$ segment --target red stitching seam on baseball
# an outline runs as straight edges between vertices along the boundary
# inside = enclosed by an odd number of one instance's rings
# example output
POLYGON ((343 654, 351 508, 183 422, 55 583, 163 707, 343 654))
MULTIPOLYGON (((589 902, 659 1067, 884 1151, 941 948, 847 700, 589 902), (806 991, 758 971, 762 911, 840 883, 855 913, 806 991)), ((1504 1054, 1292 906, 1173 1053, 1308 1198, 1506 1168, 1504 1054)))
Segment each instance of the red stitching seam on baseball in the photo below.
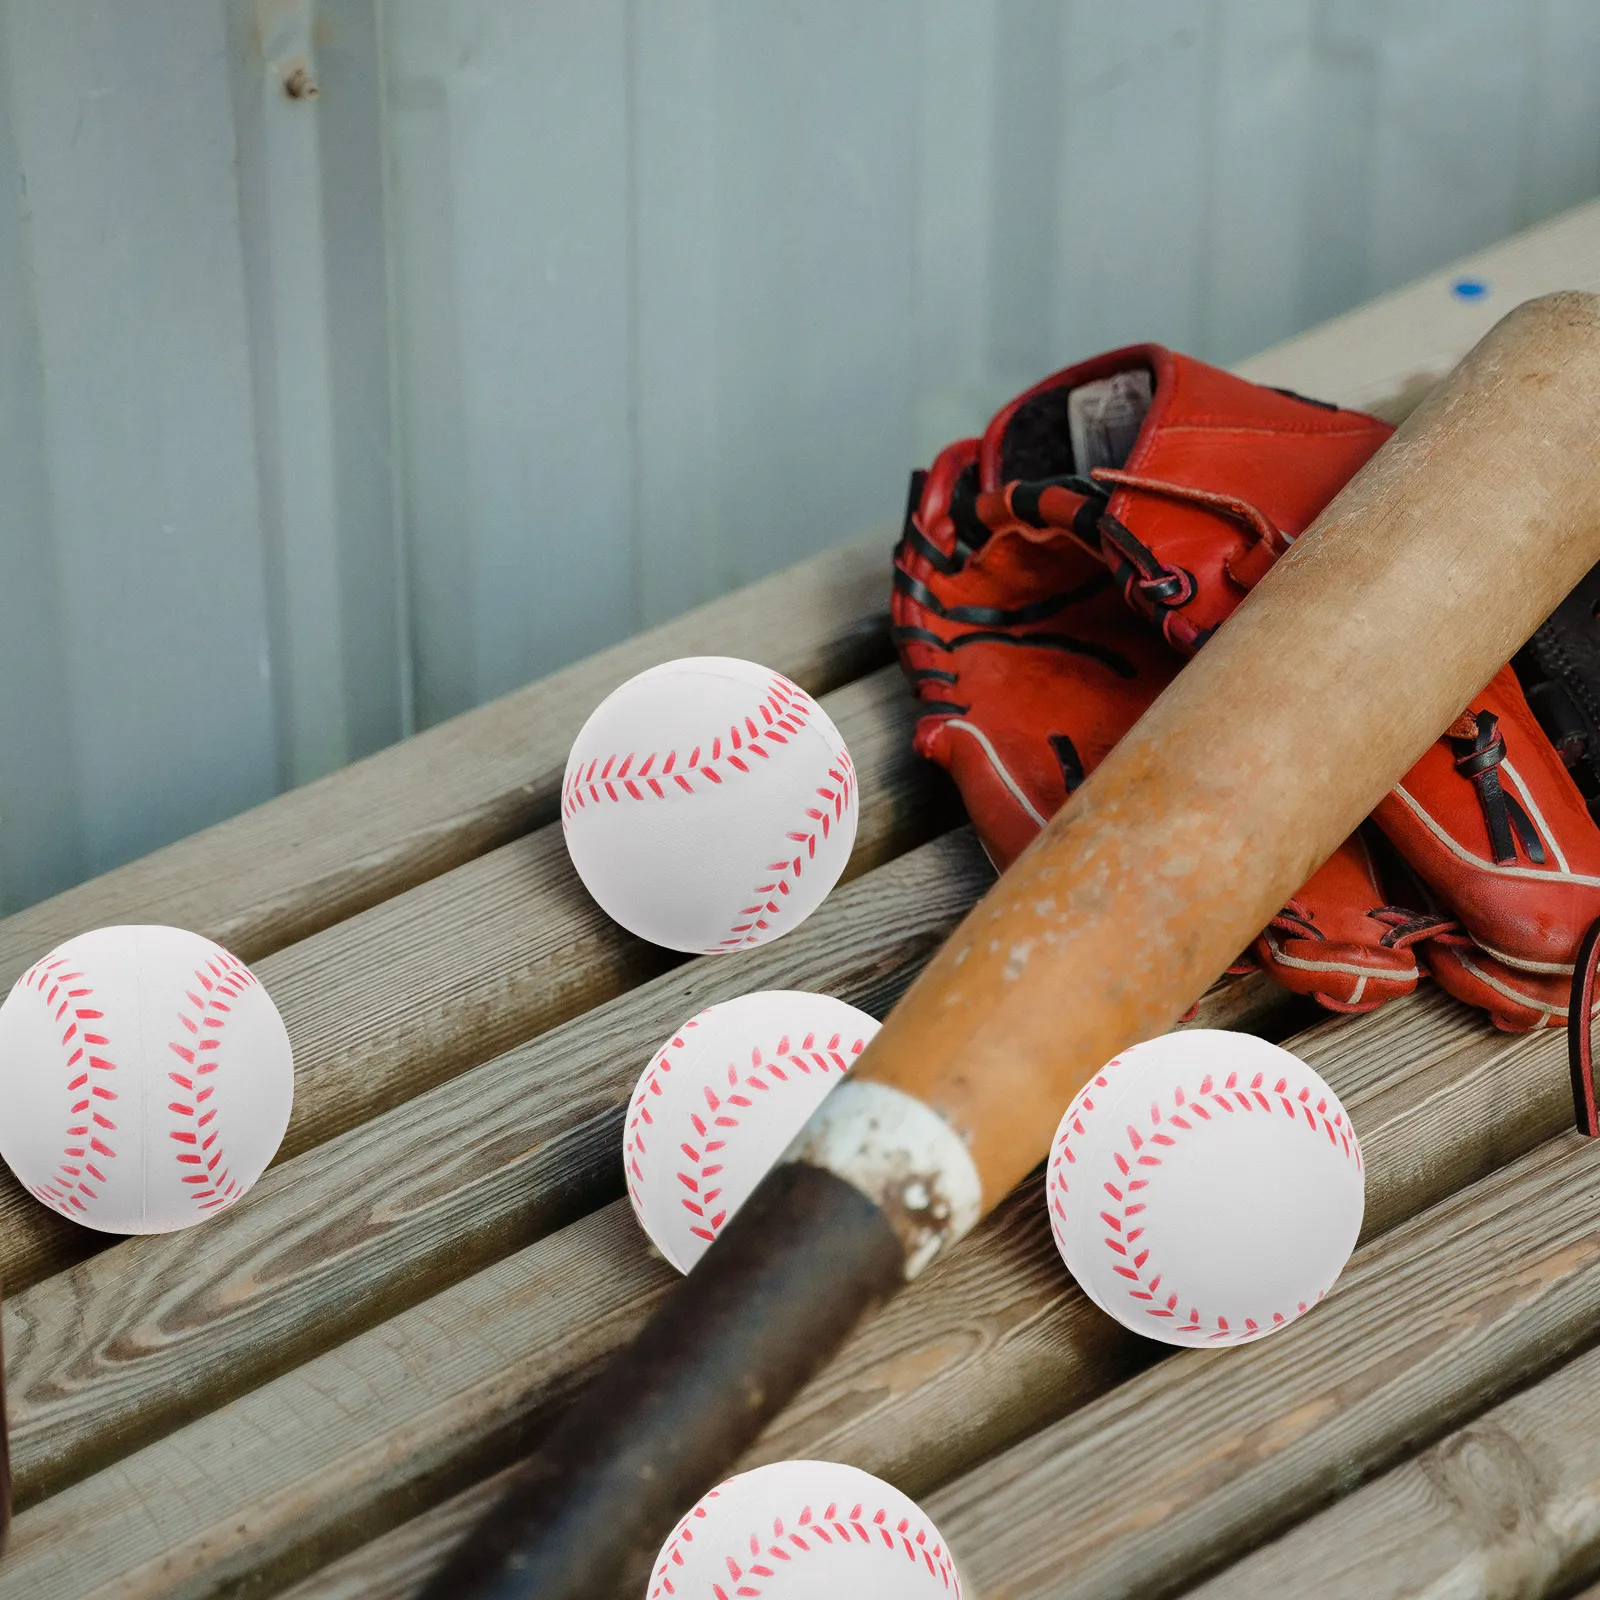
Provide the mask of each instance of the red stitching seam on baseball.
MULTIPOLYGON (((807 1033, 795 1049, 789 1034, 783 1034, 768 1055, 753 1044, 748 1070, 730 1062, 726 1070, 727 1082, 721 1095, 705 1085, 706 1114, 688 1113, 700 1143, 698 1149, 684 1141, 678 1148, 689 1164, 673 1173, 676 1183, 687 1192, 678 1198, 684 1209, 697 1219, 690 1227, 693 1235, 710 1243, 726 1220, 726 1209, 716 1209, 722 1187, 711 1187, 725 1167, 724 1153, 731 1133, 740 1125, 740 1114, 755 1105, 751 1095, 765 1094, 793 1081, 785 1068, 792 1067, 805 1079, 814 1071, 845 1073, 867 1043, 862 1037, 847 1046, 837 1032, 819 1049, 815 1033, 807 1033)), ((648 1102, 663 1095, 662 1079, 673 1071, 673 1053, 685 1048, 686 1037, 705 1013, 691 1020, 658 1055, 633 1097, 624 1154, 627 1184, 636 1215, 644 1223, 641 1158, 646 1152, 645 1130, 655 1126, 648 1102)))
POLYGON ((665 798, 671 792, 695 793, 695 777, 719 786, 734 771, 747 774, 751 769, 747 756, 769 761, 774 753, 766 745, 784 746, 805 727, 816 704, 807 693, 780 675, 773 673, 766 694, 753 713, 731 724, 725 740, 721 735, 695 745, 680 767, 676 748, 657 766, 658 751, 639 759, 637 751, 594 758, 565 780, 563 787, 562 814, 564 821, 591 804, 665 798))
POLYGON ((78 1097, 71 1104, 67 1144, 56 1177, 42 1185, 29 1185, 35 1197, 65 1215, 88 1212, 83 1199, 96 1200, 99 1193, 89 1186, 88 1179, 104 1184, 107 1180, 103 1168, 117 1153, 106 1144, 100 1134, 117 1132, 117 1125, 104 1113, 104 1104, 118 1100, 118 1094, 90 1074, 113 1074, 117 1063, 97 1052, 111 1048, 107 1035, 88 1031, 87 1024, 103 1020, 103 1013, 91 1005, 93 991, 81 971, 62 971, 70 964, 66 956, 42 961, 25 973, 20 984, 41 995, 58 1025, 65 1021, 61 1042, 63 1050, 72 1050, 65 1063, 68 1072, 81 1063, 83 1068, 67 1085, 69 1095, 78 1097))
POLYGON ((184 1093, 184 1100, 171 1102, 166 1109, 181 1120, 168 1136, 179 1148, 174 1158, 185 1171, 181 1179, 199 1210, 210 1211, 229 1205, 243 1190, 226 1165, 216 1121, 219 1107, 211 1103, 219 1085, 210 1079, 219 1071, 222 1036, 235 998, 257 982, 252 973, 227 952, 221 951, 193 972, 193 987, 184 991, 188 1006, 179 1010, 177 1020, 188 1038, 169 1042, 169 1049, 184 1063, 184 1071, 168 1071, 169 1079, 184 1093))
POLYGON ((696 1029, 707 1012, 703 1011, 689 1020, 657 1055, 636 1089, 629 1108, 624 1150, 625 1176, 631 1203, 641 1226, 644 1222, 642 1183, 643 1175, 638 1159, 646 1151, 641 1125, 652 1127, 654 1120, 649 1111, 649 1098, 662 1096, 660 1076, 671 1071, 674 1052, 683 1050, 688 1042, 686 1037, 696 1029))
MULTIPOLYGON (((639 759, 637 752, 593 758, 563 782, 562 824, 590 805, 695 792, 694 779, 700 778, 719 786, 734 774, 751 772, 750 757, 770 761, 774 752, 765 745, 785 746, 808 726, 816 703, 799 686, 774 673, 764 698, 752 714, 731 724, 725 741, 720 735, 694 746, 680 767, 676 748, 657 765, 658 751, 639 759)), ((817 786, 816 804, 806 807, 805 821, 784 836, 797 847, 794 857, 767 865, 771 881, 752 887, 753 904, 739 911, 740 920, 713 949, 730 950, 758 943, 791 891, 789 879, 799 877, 806 861, 815 857, 818 833, 824 840, 855 798, 856 774, 847 751, 841 748, 828 769, 831 786, 817 786)))
POLYGON ((771 927, 771 917, 781 912, 781 898, 790 894, 789 877, 800 878, 805 862, 815 857, 818 830, 826 840, 832 820, 839 820, 856 797, 856 773, 848 753, 842 746, 827 771, 833 787, 817 786, 815 793, 822 805, 807 807, 806 816, 813 825, 810 830, 788 831, 786 838, 800 847, 792 859, 768 864, 768 871, 776 875, 771 882, 753 887, 754 905, 741 909, 739 915, 747 920, 734 926, 716 948, 728 950, 756 944, 771 927))
MULTIPOLYGON (((789 1528, 781 1517, 774 1517, 771 1535, 751 1533, 743 1559, 730 1555, 724 1557, 728 1584, 712 1581, 711 1591, 716 1600, 756 1600, 763 1592, 764 1581, 777 1576, 777 1566, 794 1561, 798 1555, 814 1553, 814 1544, 871 1544, 876 1536, 891 1551, 898 1550, 915 1563, 919 1560, 959 1599, 962 1588, 952 1560, 929 1525, 914 1526, 908 1516, 891 1525, 891 1513, 882 1507, 869 1514, 863 1501, 839 1516, 839 1502, 831 1502, 818 1517, 807 1504, 789 1528)), ((694 1544, 696 1522, 707 1518, 709 1505, 720 1496, 714 1489, 694 1508, 675 1533, 657 1567, 650 1600, 678 1595, 669 1568, 684 1566, 683 1546, 694 1544)))
MULTIPOLYGON (((1142 1136, 1130 1123, 1127 1128, 1127 1150, 1114 1152, 1114 1161, 1125 1182, 1121 1186, 1108 1182, 1103 1185, 1113 1204, 1122 1208, 1120 1217, 1103 1210, 1099 1216, 1114 1236, 1102 1241, 1117 1259, 1112 1270, 1131 1283, 1129 1297, 1142 1302, 1147 1315, 1176 1321, 1178 1332, 1203 1332, 1205 1320, 1196 1307, 1189 1308, 1186 1321, 1176 1292, 1160 1298, 1161 1273, 1146 1274, 1150 1250, 1137 1248, 1144 1226, 1125 1227, 1145 1211, 1143 1200, 1135 1199, 1149 1184, 1135 1169, 1157 1167, 1163 1163, 1158 1152, 1177 1143, 1169 1129, 1192 1133, 1195 1124, 1188 1117, 1208 1124, 1214 1115, 1204 1101, 1224 1113, 1282 1112, 1298 1125, 1302 1116, 1314 1132, 1320 1127, 1335 1146, 1361 1170, 1362 1156, 1342 1111, 1329 1118, 1326 1098, 1311 1106, 1308 1086, 1291 1099, 1285 1077, 1268 1090, 1263 1088, 1265 1074, 1256 1074, 1247 1089, 1240 1089, 1236 1071, 1218 1089, 1211 1073, 1203 1078, 1196 1099, 1188 1101, 1181 1086, 1173 1091, 1173 1110, 1164 1117, 1159 1102, 1151 1103, 1151 1132, 1142 1136)), ((1062 1200, 1069 1187, 1053 1160, 1049 1185, 1052 1211, 1065 1223, 1066 1213, 1062 1200)), ((1208 1339, 1223 1340, 1235 1337, 1225 1317, 1218 1316, 1208 1339)), ((1058 1139, 1057 1150, 1068 1165, 1076 1164, 1067 1136, 1058 1139)), ((1253 1318, 1245 1318, 1245 1334, 1259 1333, 1262 1325, 1253 1318)), ((1290 1320, 1281 1312, 1273 1311, 1269 1321, 1276 1327, 1290 1320)), ((1303 1314, 1309 1307, 1301 1301, 1295 1314, 1303 1314)), ((1082 1134, 1081 1117, 1073 1130, 1082 1134)))

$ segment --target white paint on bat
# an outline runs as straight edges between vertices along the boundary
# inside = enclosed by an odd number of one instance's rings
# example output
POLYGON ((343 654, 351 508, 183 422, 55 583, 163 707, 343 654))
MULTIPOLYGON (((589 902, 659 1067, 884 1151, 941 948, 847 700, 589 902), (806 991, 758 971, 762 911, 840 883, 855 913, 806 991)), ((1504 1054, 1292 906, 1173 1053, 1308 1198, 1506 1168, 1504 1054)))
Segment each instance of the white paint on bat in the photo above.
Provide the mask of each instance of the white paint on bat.
POLYGON ((913 1279, 942 1251, 972 1230, 983 1213, 980 1173, 962 1137, 929 1106, 893 1086, 869 1080, 848 1080, 833 1090, 795 1139, 783 1159, 810 1163, 845 1179, 886 1212, 906 1250, 906 1278, 913 1279))

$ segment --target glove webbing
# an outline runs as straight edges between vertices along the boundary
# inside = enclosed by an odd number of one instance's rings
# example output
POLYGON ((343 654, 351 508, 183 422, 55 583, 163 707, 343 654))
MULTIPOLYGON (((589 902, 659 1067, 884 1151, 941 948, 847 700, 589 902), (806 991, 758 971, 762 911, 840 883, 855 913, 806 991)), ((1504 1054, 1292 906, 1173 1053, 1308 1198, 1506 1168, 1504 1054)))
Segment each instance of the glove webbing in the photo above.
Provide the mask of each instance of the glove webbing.
MULTIPOLYGON (((1259 508, 1239 497, 1109 468, 1096 468, 1087 478, 1076 475, 1011 483, 1000 494, 975 497, 976 522, 990 524, 997 514, 1009 515, 1033 527, 1061 527, 1110 565, 1129 605, 1158 622, 1169 643, 1191 655, 1204 643, 1210 631, 1197 628, 1178 610, 1198 592, 1195 577, 1184 568, 1166 564, 1121 521, 1106 510, 1113 489, 1125 488, 1196 504, 1242 525, 1252 540, 1227 561, 1227 573, 1245 590, 1253 587, 1292 541, 1259 508)), ((970 487, 960 484, 951 505, 952 516, 969 502, 970 487)))
POLYGON ((1161 621, 1164 630, 1175 608, 1193 598, 1197 587, 1192 573, 1166 565, 1121 522, 1105 511, 1110 495, 1098 471, 1089 479, 1074 474, 1044 480, 1012 482, 999 496, 982 496, 976 507, 981 521, 987 509, 991 518, 1001 507, 1011 516, 1035 528, 1059 527, 1070 533, 1092 553, 1109 562, 1126 599, 1134 609, 1161 621), (1078 500, 1077 506, 1057 496, 1070 496, 1078 500))

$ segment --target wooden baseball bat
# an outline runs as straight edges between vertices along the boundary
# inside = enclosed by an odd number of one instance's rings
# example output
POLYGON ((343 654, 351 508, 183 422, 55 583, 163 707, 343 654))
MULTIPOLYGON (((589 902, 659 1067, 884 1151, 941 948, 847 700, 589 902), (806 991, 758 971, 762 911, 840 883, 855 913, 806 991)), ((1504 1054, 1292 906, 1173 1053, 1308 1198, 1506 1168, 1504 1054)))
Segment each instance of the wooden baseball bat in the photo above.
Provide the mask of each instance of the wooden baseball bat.
POLYGON ((552 1430, 504 1501, 426 1592, 431 1596, 589 1600, 643 1589, 649 1561, 679 1515, 722 1474, 867 1310, 963 1234, 1042 1159, 1066 1103, 1097 1069, 1128 1045, 1167 1030, 1453 720, 1600 556, 1600 297, 1562 293, 1524 304, 1501 321, 1358 474, 962 923, 785 1157, 635 1342, 552 1430))

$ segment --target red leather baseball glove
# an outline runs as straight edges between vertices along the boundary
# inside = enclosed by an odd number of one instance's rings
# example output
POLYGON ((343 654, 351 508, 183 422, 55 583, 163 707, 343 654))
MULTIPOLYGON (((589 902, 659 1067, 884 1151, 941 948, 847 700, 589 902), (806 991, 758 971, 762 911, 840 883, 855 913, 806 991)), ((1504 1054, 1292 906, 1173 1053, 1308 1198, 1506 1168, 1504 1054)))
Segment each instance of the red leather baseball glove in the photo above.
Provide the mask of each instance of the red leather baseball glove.
MULTIPOLYGON (((916 747, 951 770, 991 856, 1007 865, 1169 680, 1391 431, 1381 420, 1248 383, 1154 345, 1113 351, 1049 377, 1000 411, 981 438, 952 446, 916 480, 895 564, 894 637, 923 704, 916 747), (1095 581, 1095 567, 1111 576, 1126 613, 1121 621, 1095 581)), ((1416 985, 1419 955, 1442 986, 1512 1030, 1566 1022, 1579 942, 1600 914, 1600 832, 1568 767, 1590 775, 1600 805, 1600 640, 1589 640, 1597 672, 1573 672, 1575 621, 1561 639, 1545 638, 1543 703, 1566 742, 1559 754, 1507 667, 1380 806, 1374 817, 1415 876, 1387 894, 1371 850, 1359 835, 1343 845, 1253 944, 1252 957, 1284 984, 1336 1010, 1368 1010, 1416 985)))
POLYGON ((990 858, 1002 870, 1024 849, 1054 811, 1111 749, 1184 662, 1123 604, 1104 565, 1067 537, 1004 518, 994 530, 975 517, 973 488, 979 480, 980 441, 964 440, 948 447, 913 484, 913 501, 896 558, 891 614, 893 638, 924 709, 915 734, 916 750, 952 772, 990 858))
MULTIPOLYGON (((1417 950, 1439 984, 1510 1031, 1565 1024, 1578 944, 1600 913, 1600 832, 1576 783, 1527 703, 1516 674, 1508 665, 1472 702, 1373 815, 1428 893, 1413 898, 1428 909, 1407 914, 1392 907, 1361 907, 1361 883, 1352 875, 1329 895, 1310 896, 1325 932, 1339 919, 1392 920, 1395 940, 1417 950)), ((1187 426, 1182 366, 1162 409, 1162 369, 1156 365, 1155 399, 1124 464, 1090 471, 1104 508, 1095 513, 1075 508, 1068 526, 1117 573, 1130 606, 1154 620, 1175 646, 1191 654, 1220 625, 1340 484, 1329 484, 1321 502, 1294 496, 1257 456, 1252 473, 1230 474, 1225 504, 1197 436, 1237 443, 1237 434, 1208 417, 1201 428, 1187 426), (1182 517, 1178 508, 1209 504, 1214 515, 1182 517)), ((1326 408, 1318 461, 1349 463, 1336 441, 1369 454, 1391 431, 1378 420, 1326 408)), ((1296 988, 1274 929, 1289 932, 1282 916, 1254 947, 1261 964, 1296 988)), ((1566 670, 1562 680, 1570 690, 1589 681, 1581 671, 1566 670)), ((1277 461, 1285 446, 1273 440, 1261 453, 1277 461)), ((1310 474, 1295 477, 1294 488, 1305 491, 1310 474)))

